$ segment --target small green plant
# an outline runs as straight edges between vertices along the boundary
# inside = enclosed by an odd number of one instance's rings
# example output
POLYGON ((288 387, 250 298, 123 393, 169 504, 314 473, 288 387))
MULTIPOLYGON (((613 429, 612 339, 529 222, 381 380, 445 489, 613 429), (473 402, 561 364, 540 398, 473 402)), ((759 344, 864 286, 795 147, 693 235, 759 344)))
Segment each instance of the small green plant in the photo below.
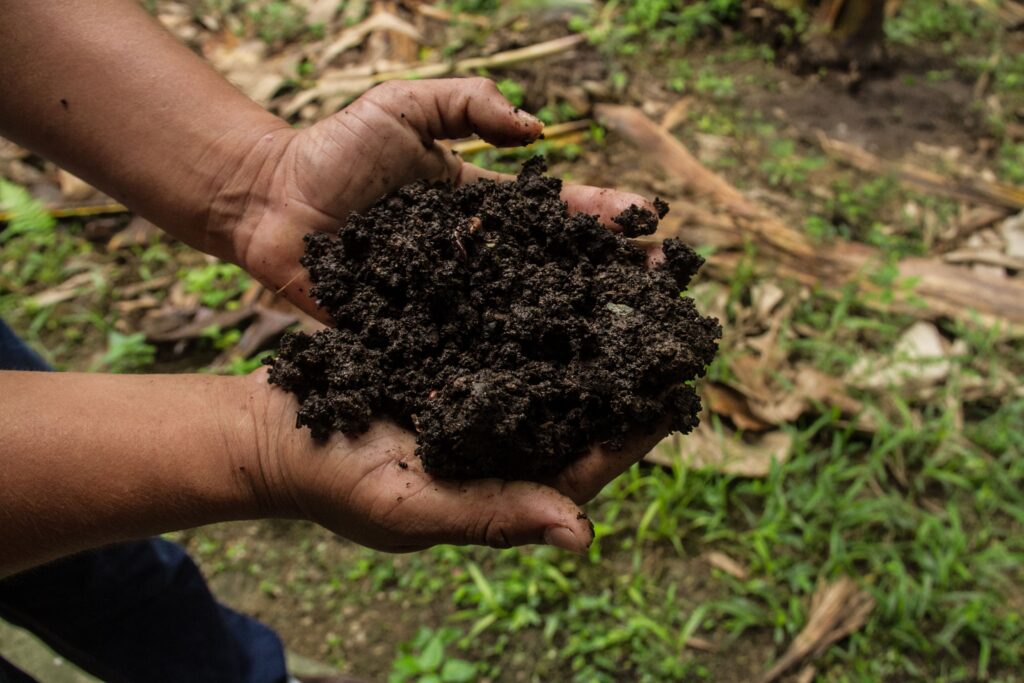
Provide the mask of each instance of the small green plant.
POLYGON ((235 301, 251 284, 251 278, 237 266, 228 263, 216 262, 202 267, 186 270, 183 275, 186 291, 200 294, 200 300, 203 305, 215 308, 226 307, 231 308, 235 301))
POLYGON ((266 4, 247 10, 257 36, 263 41, 269 44, 281 44, 298 38, 309 29, 305 21, 306 9, 300 6, 284 0, 272 0, 266 4))
POLYGON ((1024 145, 1016 144, 1011 141, 1005 141, 999 151, 998 162, 999 174, 1002 180, 1006 182, 1020 185, 1024 185, 1024 145))
POLYGON ((985 30, 991 30, 991 24, 978 6, 947 0, 908 0, 903 2, 898 13, 885 22, 887 37, 894 42, 909 45, 936 43, 942 44, 945 49, 950 49, 956 40, 976 38, 985 30))
POLYGON ((250 358, 234 357, 229 361, 227 365, 218 371, 219 374, 234 375, 248 375, 261 367, 264 359, 272 355, 273 351, 265 351, 257 354, 250 358))
POLYGON ((69 237, 74 230, 74 225, 58 232, 55 220, 39 202, 25 189, 0 178, 0 212, 7 220, 5 226, 0 227, 0 277, 16 289, 27 288, 33 286, 58 284, 67 278, 67 264, 71 257, 90 251, 91 245, 69 237))
POLYGON ((436 631, 422 626, 410 643, 399 646, 402 653, 394 660, 391 673, 388 679, 388 683, 403 683, 407 681, 417 683, 468 683, 477 679, 477 666, 465 660, 445 656, 446 646, 453 643, 459 633, 453 629, 447 628, 436 631))
POLYGON ((514 105, 519 107, 523 106, 525 94, 525 90, 521 84, 517 81, 512 79, 503 79, 496 84, 500 92, 514 105))
POLYGON ((201 331, 201 335, 204 339, 208 339, 212 344, 215 349, 222 350, 230 348, 237 344, 241 336, 241 331, 236 328, 231 328, 226 330, 222 330, 219 325, 213 325, 201 331))
POLYGON ((0 245, 15 237, 28 234, 44 239, 51 234, 56 224, 54 219, 38 201, 24 188, 0 177, 0 213, 7 214, 8 219, 6 227, 0 233, 0 245))
POLYGON ((774 187, 792 189, 806 185, 810 173, 821 168, 825 165, 825 159, 820 157, 806 157, 797 155, 795 141, 785 139, 774 141, 771 146, 769 156, 761 163, 761 169, 767 176, 769 184, 774 187))
POLYGON ((705 67, 698 72, 696 81, 693 87, 698 94, 710 97, 718 100, 730 98, 736 96, 736 90, 733 78, 730 76, 723 76, 716 74, 710 67, 705 67))
POLYGON ((722 27, 738 19, 743 4, 742 0, 638 0, 634 2, 609 2, 599 9, 592 11, 589 17, 575 17, 569 24, 574 31, 586 31, 590 42, 622 55, 631 55, 652 51, 658 52, 670 45, 688 43, 699 37, 719 33, 722 27))
POLYGON ((145 333, 123 334, 115 330, 109 330, 107 340, 107 349, 99 362, 99 367, 113 373, 122 373, 138 371, 146 368, 154 363, 156 350, 154 346, 145 342, 145 333))

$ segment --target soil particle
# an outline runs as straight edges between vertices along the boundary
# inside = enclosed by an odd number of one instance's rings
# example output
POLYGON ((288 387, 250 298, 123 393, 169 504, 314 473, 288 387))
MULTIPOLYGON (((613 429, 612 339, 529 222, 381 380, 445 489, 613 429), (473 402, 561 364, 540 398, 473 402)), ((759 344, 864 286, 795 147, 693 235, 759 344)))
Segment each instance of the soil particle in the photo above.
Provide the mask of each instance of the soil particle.
POLYGON ((612 220, 621 227, 623 235, 630 238, 653 234, 657 230, 658 222, 658 216, 643 208, 632 205, 612 220))
MULTIPOLYGON (((629 434, 666 426, 687 433, 697 424, 700 403, 689 381, 702 375, 716 350, 721 329, 716 320, 699 314, 691 299, 679 296, 703 260, 679 241, 666 242, 664 264, 647 270, 645 252, 631 241, 604 228, 593 215, 570 214, 559 197, 562 181, 544 176, 542 158, 527 161, 515 182, 499 183, 487 180, 454 189, 449 184, 417 182, 383 198, 363 214, 353 214, 337 235, 310 234, 303 263, 315 284, 311 292, 339 326, 312 334, 294 333, 285 337, 270 372, 270 381, 297 394, 300 405, 296 422, 321 440, 337 430, 350 435, 364 432, 373 420, 386 416, 417 433, 417 454, 429 474, 458 479, 485 477, 541 480, 556 474, 596 444, 619 450, 629 434)), ((653 213, 631 208, 618 217, 625 230, 642 234, 658 225, 653 213)))

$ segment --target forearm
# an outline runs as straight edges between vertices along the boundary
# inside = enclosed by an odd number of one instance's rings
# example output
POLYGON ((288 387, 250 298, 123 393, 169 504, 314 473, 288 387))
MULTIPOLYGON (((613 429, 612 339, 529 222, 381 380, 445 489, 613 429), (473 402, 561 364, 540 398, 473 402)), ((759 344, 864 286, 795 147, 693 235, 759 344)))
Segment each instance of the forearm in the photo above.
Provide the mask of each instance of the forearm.
POLYGON ((193 246, 225 258, 233 259, 230 213, 240 208, 213 201, 221 188, 240 173, 256 178, 262 172, 260 147, 290 133, 287 124, 250 101, 149 17, 135 0, 103 0, 86 4, 71 0, 0 0, 0 133, 69 169, 193 246))
POLYGON ((187 375, 124 376, 91 374, 0 372, 0 576, 70 553, 109 543, 230 519, 247 518, 267 513, 265 492, 256 489, 273 478, 273 472, 261 472, 258 432, 259 385, 251 379, 187 375))

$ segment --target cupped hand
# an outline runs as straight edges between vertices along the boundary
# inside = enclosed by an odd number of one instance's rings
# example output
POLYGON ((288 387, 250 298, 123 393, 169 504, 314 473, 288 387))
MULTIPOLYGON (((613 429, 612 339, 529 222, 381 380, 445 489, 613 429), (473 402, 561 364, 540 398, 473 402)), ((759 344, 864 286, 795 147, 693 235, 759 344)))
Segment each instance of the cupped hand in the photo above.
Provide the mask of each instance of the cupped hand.
MULTIPOLYGON (((418 179, 439 179, 461 184, 484 178, 510 179, 464 162, 438 141, 476 134, 497 146, 519 146, 535 141, 543 129, 540 121, 509 103, 490 80, 474 78, 385 83, 371 90, 343 110, 302 132, 285 127, 262 138, 221 194, 221 203, 239 208, 231 230, 235 260, 257 278, 321 320, 329 321, 308 296, 311 284, 299 261, 304 249, 303 236, 312 231, 336 232, 351 212, 364 210, 385 194, 418 179)), ((590 524, 577 505, 586 502, 651 449, 666 432, 637 436, 618 452, 597 448, 546 484, 489 480, 457 482, 439 480, 425 473, 415 451, 415 435, 391 423, 379 422, 358 438, 336 435, 325 444, 314 442, 307 431, 293 428, 296 403, 292 395, 271 387, 268 402, 274 412, 262 424, 279 425, 269 447, 259 456, 272 462, 257 472, 279 472, 281 476, 266 476, 265 495, 275 509, 287 509, 315 521, 356 542, 387 551, 410 551, 441 543, 471 543, 502 547, 542 542, 581 553, 593 539, 590 524)), ((613 218, 633 204, 653 210, 651 203, 639 195, 587 186, 565 185, 562 197, 572 211, 590 213, 614 229, 613 218)))
MULTIPOLYGON (((301 132, 285 127, 260 139, 239 172, 224 188, 220 202, 237 207, 235 224, 231 230, 235 260, 258 279, 316 317, 326 321, 326 313, 317 309, 309 296, 310 281, 299 261, 304 249, 303 236, 312 231, 337 231, 351 212, 365 210, 383 195, 417 179, 449 180, 459 185, 483 178, 508 179, 504 176, 464 162, 436 140, 461 138, 474 133, 497 146, 521 146, 537 140, 543 127, 539 120, 509 103, 490 80, 479 78, 414 81, 390 81, 373 88, 342 111, 301 132)), ((566 185, 562 195, 572 211, 591 213, 613 228, 612 218, 633 204, 653 209, 649 201, 639 195, 587 186, 566 185)))
POLYGON ((257 465, 248 469, 256 475, 251 486, 261 500, 261 507, 271 514, 290 514, 314 521, 344 537, 371 548, 392 552, 416 551, 438 544, 475 544, 501 548, 531 544, 545 544, 582 554, 594 540, 591 524, 578 505, 589 500, 606 484, 648 451, 662 434, 633 438, 622 451, 606 452, 594 450, 547 484, 489 479, 458 481, 438 479, 426 473, 415 453, 415 435, 387 421, 378 421, 365 433, 355 437, 336 434, 322 444, 312 439, 307 430, 293 428, 297 402, 293 395, 267 384, 265 370, 251 377, 264 399, 253 423, 266 432, 258 437, 257 465))

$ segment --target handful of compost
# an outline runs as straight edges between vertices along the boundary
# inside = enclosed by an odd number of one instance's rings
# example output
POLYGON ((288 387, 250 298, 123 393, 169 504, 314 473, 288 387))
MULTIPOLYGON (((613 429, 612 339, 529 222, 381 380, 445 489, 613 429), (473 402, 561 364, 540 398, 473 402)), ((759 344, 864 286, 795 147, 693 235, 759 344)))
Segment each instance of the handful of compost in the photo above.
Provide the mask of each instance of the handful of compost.
POLYGON ((562 181, 544 176, 545 164, 540 157, 527 161, 515 182, 499 183, 487 180, 455 188, 445 183, 415 182, 381 199, 363 214, 353 214, 337 235, 309 234, 303 262, 315 285, 311 293, 335 321, 336 329, 286 335, 271 365, 270 381, 296 394, 300 405, 296 425, 310 427, 314 438, 325 439, 334 431, 358 435, 376 418, 387 417, 417 433, 417 453, 428 473, 441 477, 543 480, 556 474, 595 445, 617 450, 630 432, 665 428, 686 433, 696 426, 701 403, 690 382, 703 375, 716 350, 721 329, 716 319, 699 314, 692 299, 680 296, 704 260, 675 238, 663 242, 664 261, 652 270, 646 267, 646 252, 628 238, 653 233, 668 207, 656 201, 661 217, 634 206, 615 219, 623 234, 611 233, 591 215, 569 213, 559 197, 562 181))

